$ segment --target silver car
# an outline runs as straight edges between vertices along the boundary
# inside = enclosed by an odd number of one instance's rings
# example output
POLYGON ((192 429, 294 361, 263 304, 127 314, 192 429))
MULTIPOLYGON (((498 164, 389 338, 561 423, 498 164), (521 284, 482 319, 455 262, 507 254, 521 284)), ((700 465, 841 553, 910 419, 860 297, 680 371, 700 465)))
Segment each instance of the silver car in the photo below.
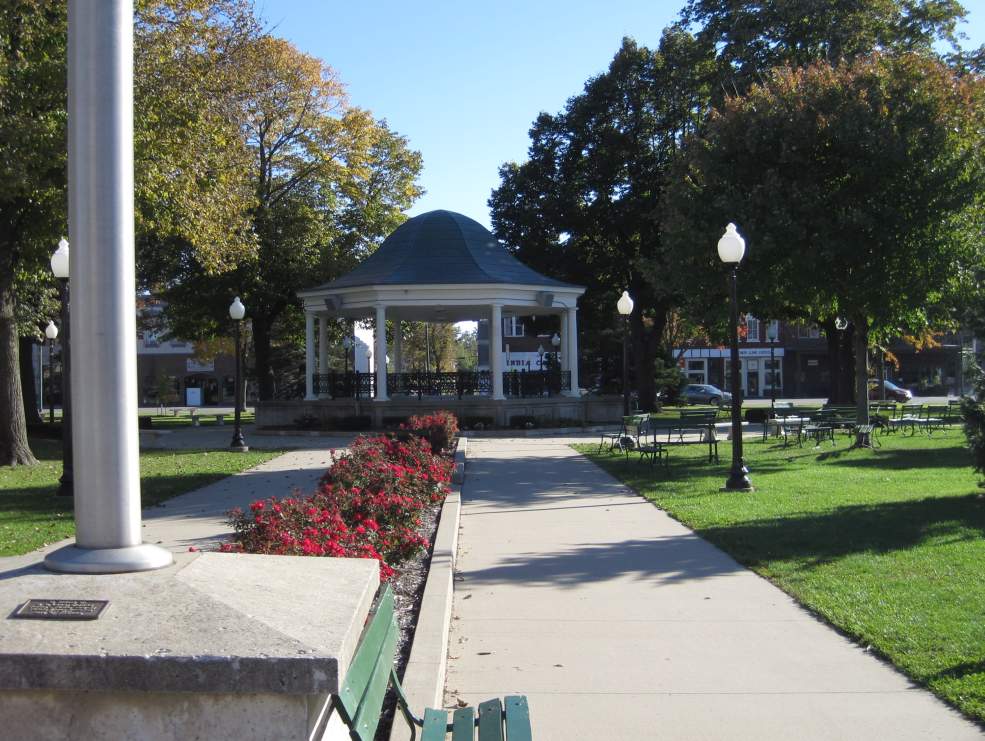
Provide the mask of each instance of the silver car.
POLYGON ((720 404, 731 402, 732 397, 730 393, 708 384, 688 384, 682 392, 682 396, 688 403, 695 404, 707 404, 722 405, 720 404))

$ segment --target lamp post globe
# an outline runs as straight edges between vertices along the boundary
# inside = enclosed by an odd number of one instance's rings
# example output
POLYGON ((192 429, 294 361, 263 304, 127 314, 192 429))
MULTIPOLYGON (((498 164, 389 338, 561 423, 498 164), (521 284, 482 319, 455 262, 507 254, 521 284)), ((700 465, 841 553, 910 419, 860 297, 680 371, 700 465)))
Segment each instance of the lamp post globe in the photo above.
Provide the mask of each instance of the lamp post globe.
MULTIPOLYGON (((70 322, 69 308, 70 244, 64 237, 59 240, 57 248, 50 258, 52 273, 58 281, 59 288, 60 320, 62 331, 61 349, 62 371, 61 389, 62 411, 63 469, 58 492, 59 496, 72 496, 74 483, 73 449, 71 419, 71 399, 70 322)), ((50 419, 53 420, 53 407, 50 407, 50 419)), ((46 336, 50 337, 46 327, 46 336)), ((48 327, 55 326, 51 322, 48 327)), ((56 337, 58 331, 55 327, 56 337)))
POLYGON ((235 352, 234 433, 230 445, 230 449, 239 452, 246 452, 250 449, 246 444, 242 433, 241 422, 241 412, 243 405, 241 371, 240 324, 245 315, 245 307, 237 295, 229 308, 229 314, 234 323, 235 333, 235 352))
POLYGON ((623 318, 622 349, 622 377, 623 399, 623 415, 628 417, 629 413, 628 357, 628 326, 629 318, 634 307, 634 303, 627 290, 623 292, 617 303, 617 311, 623 318))
POLYGON ((723 263, 732 267, 729 283, 730 295, 730 382, 732 398, 731 418, 732 432, 732 463, 729 477, 722 490, 729 491, 752 491, 753 487, 748 475, 748 470, 744 464, 741 415, 742 395, 740 376, 740 363, 738 341, 738 316, 737 279, 738 267, 745 253, 745 241, 738 232, 735 224, 729 223, 717 246, 719 256, 723 263))
POLYGON ((52 391, 54 374, 53 369, 53 343, 58 334, 58 328, 51 319, 43 332, 49 341, 48 360, 48 386, 46 392, 49 398, 49 424, 54 424, 54 397, 52 391))
POLYGON ((723 263, 738 265, 744 257, 745 249, 745 241, 738 232, 735 224, 729 223, 724 234, 718 241, 717 248, 720 259, 723 263))
POLYGON ((63 237, 59 242, 56 250, 50 259, 52 271, 55 277, 61 280, 65 280, 69 278, 70 261, 70 250, 68 241, 63 237))

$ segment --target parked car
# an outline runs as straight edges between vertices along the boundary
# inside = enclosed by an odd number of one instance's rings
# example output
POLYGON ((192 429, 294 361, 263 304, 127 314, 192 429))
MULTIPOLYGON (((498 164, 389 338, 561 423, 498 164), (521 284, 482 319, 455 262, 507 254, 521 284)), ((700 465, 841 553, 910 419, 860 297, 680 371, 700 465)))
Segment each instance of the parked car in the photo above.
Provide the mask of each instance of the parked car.
POLYGON ((711 404, 720 405, 723 403, 731 402, 732 398, 731 394, 712 385, 704 384, 688 384, 680 395, 684 400, 692 404, 711 404))
MULTIPOLYGON (((889 381, 884 381, 886 399, 904 403, 911 401, 913 397, 912 393, 908 390, 900 387, 889 381)), ((879 384, 877 380, 869 380, 869 400, 876 400, 880 399, 879 384)))

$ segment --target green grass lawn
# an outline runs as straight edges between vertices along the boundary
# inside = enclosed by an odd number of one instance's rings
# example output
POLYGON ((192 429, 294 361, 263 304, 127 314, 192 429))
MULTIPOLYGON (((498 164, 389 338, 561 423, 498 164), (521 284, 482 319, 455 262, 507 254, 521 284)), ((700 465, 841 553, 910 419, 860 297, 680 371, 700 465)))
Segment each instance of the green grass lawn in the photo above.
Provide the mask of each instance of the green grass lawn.
POLYGON ((985 498, 979 488, 961 432, 954 427, 944 435, 878 436, 884 447, 877 450, 849 450, 846 437, 839 433, 837 447, 801 448, 757 440, 744 442, 755 493, 720 493, 729 469, 731 443, 719 444, 722 464, 708 464, 706 445, 672 449, 669 471, 616 453, 596 455, 597 446, 575 446, 604 469, 752 569, 766 577, 842 631, 892 661, 908 675, 972 717, 985 721, 985 498))
MULTIPOLYGON (((42 439, 32 439, 31 446, 40 463, 30 467, 0 467, 0 556, 18 555, 73 535, 74 523, 71 498, 63 498, 55 495, 62 469, 60 442, 42 439)), ((275 457, 284 451, 250 451, 246 453, 219 451, 178 451, 155 450, 140 452, 142 505, 149 506, 216 481, 275 457)))

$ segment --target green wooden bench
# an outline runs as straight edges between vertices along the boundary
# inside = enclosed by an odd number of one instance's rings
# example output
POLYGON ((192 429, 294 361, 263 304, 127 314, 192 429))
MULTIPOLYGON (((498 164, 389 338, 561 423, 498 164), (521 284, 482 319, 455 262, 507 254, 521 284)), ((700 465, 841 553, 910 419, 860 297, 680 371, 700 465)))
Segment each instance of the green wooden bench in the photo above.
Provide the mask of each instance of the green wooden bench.
POLYGON ((399 632, 394 613, 393 591, 388 584, 377 601, 336 699, 340 717, 347 726, 354 741, 372 741, 376 733, 387 688, 391 684, 396 692, 397 706, 411 727, 411 738, 416 739, 416 729, 421 727, 421 741, 443 741, 450 732, 454 741, 527 741, 532 740, 527 701, 524 696, 506 696, 504 702, 494 699, 479 704, 478 709, 466 707, 455 710, 450 722, 447 711, 427 708, 422 719, 412 713, 394 668, 394 662, 399 632))
POLYGON ((718 461, 718 441, 715 427, 717 416, 717 410, 681 410, 677 421, 671 421, 651 418, 653 439, 653 444, 659 446, 666 455, 670 447, 699 444, 708 445, 709 455, 709 462, 718 461), (699 434, 697 439, 685 438, 685 434, 699 434), (663 439, 659 439, 658 435, 664 431, 667 436, 663 439))

